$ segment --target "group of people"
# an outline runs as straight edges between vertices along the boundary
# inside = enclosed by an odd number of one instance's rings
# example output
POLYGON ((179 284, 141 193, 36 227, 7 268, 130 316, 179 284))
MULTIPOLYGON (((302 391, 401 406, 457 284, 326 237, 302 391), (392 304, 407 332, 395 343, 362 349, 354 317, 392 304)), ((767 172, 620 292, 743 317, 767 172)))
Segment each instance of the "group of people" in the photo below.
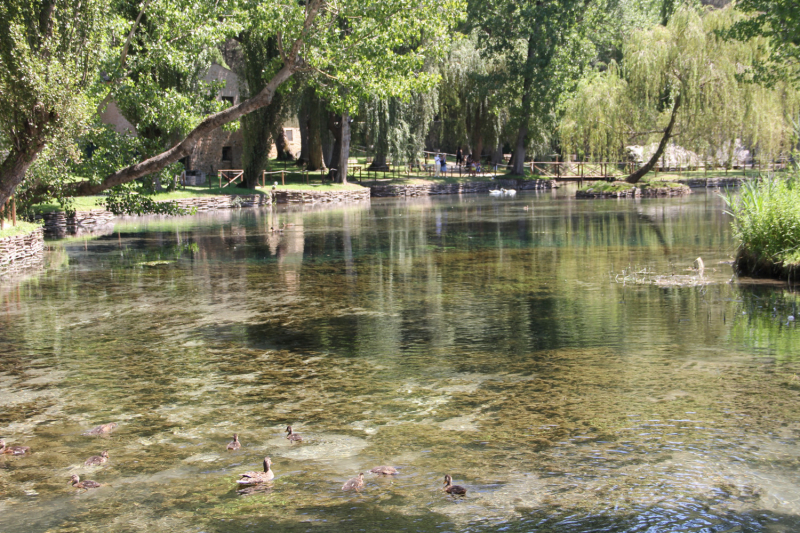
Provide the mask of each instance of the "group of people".
MULTIPOLYGON (((469 173, 474 175, 482 172, 481 164, 479 159, 473 159, 472 155, 468 154, 465 159, 461 147, 458 147, 456 154, 456 165, 460 167, 464 165, 469 173)), ((434 158, 434 167, 435 177, 439 177, 440 173, 447 173, 447 154, 437 153, 434 158)))

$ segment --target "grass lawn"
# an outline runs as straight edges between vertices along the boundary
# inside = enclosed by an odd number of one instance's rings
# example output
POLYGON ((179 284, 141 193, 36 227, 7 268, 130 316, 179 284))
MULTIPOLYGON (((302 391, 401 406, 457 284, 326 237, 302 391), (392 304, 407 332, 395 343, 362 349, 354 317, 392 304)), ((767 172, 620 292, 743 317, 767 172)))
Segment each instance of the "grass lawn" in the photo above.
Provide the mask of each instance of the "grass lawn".
POLYGON ((0 230, 0 239, 7 237, 30 233, 40 227, 40 224, 26 222, 18 219, 16 226, 12 226, 10 220, 4 220, 4 229, 0 230))

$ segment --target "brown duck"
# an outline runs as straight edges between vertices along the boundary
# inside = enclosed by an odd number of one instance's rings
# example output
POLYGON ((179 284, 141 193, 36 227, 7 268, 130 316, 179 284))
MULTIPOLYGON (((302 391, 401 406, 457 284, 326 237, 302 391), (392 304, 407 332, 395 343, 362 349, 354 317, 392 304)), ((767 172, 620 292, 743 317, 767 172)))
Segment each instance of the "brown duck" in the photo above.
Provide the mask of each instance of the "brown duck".
POLYGON ((31 453, 31 449, 26 446, 6 446, 5 440, 0 439, 0 454, 21 455, 25 455, 31 453))
POLYGON ((101 486, 101 484, 95 481, 89 480, 81 481, 78 475, 71 475, 71 484, 74 488, 83 489, 88 489, 97 488, 101 486))
POLYGON ((231 450, 233 451, 237 450, 241 448, 241 446, 238 435, 239 434, 235 433, 233 435, 233 441, 229 442, 227 446, 227 450, 231 450))
POLYGON ((100 456, 94 456, 90 457, 83 463, 87 466, 91 466, 103 464, 107 462, 109 457, 107 450, 101 452, 100 456))
POLYGON ((289 443, 298 442, 302 442, 303 438, 298 434, 294 433, 291 426, 287 426, 286 430, 287 434, 286 438, 291 442, 289 443))
POLYGON ((343 485, 342 490, 345 491, 350 491, 354 490, 359 493, 363 487, 364 483, 363 478, 364 474, 360 473, 358 476, 350 479, 343 485))
POLYGON ((391 466, 380 466, 370 469, 371 473, 379 475, 394 475, 398 473, 397 469, 391 466))
POLYGON ((263 472, 252 471, 246 472, 240 475, 240 479, 236 483, 248 485, 261 483, 272 480, 274 477, 274 473, 271 469, 271 461, 269 457, 265 457, 263 463, 263 472))
POLYGON ((108 434, 117 428, 117 424, 112 422, 112 423, 103 424, 89 430, 83 433, 83 435, 92 436, 96 436, 108 434))
POLYGON ((467 488, 457 485, 453 485, 451 475, 447 474, 444 480, 444 488, 443 490, 449 494, 460 495, 465 495, 467 491, 467 488))

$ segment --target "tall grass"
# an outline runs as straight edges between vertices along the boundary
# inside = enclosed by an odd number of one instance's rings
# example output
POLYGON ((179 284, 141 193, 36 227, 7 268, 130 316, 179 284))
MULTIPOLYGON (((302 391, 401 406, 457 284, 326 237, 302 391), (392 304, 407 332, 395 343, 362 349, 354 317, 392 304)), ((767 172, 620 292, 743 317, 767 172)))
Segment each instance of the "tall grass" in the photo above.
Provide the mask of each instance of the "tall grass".
POLYGON ((759 181, 747 182, 742 186, 739 196, 727 191, 723 196, 728 206, 728 213, 733 216, 733 230, 735 238, 741 242, 742 249, 739 255, 748 254, 757 261, 769 261, 773 263, 800 263, 800 177, 796 172, 788 179, 770 177, 759 181))

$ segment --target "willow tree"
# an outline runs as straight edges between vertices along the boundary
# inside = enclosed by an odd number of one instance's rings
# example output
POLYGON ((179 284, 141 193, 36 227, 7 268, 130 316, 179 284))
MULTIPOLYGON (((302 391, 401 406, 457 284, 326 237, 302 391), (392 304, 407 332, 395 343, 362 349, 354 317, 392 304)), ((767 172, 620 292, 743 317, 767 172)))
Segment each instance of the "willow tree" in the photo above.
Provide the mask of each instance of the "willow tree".
POLYGON ((703 10, 684 5, 675 11, 667 25, 634 32, 625 43, 623 63, 585 79, 573 98, 567 102, 560 129, 561 141, 565 150, 589 156, 615 159, 623 155, 627 144, 657 142, 656 150, 645 164, 625 179, 634 184, 652 170, 670 142, 674 140, 684 147, 701 153, 714 152, 738 139, 748 145, 757 147, 761 157, 772 157, 789 148, 792 140, 791 116, 797 116, 799 94, 787 84, 777 84, 771 88, 742 82, 741 74, 767 52, 765 40, 756 38, 745 41, 727 41, 719 37, 739 16, 733 9, 703 10))

